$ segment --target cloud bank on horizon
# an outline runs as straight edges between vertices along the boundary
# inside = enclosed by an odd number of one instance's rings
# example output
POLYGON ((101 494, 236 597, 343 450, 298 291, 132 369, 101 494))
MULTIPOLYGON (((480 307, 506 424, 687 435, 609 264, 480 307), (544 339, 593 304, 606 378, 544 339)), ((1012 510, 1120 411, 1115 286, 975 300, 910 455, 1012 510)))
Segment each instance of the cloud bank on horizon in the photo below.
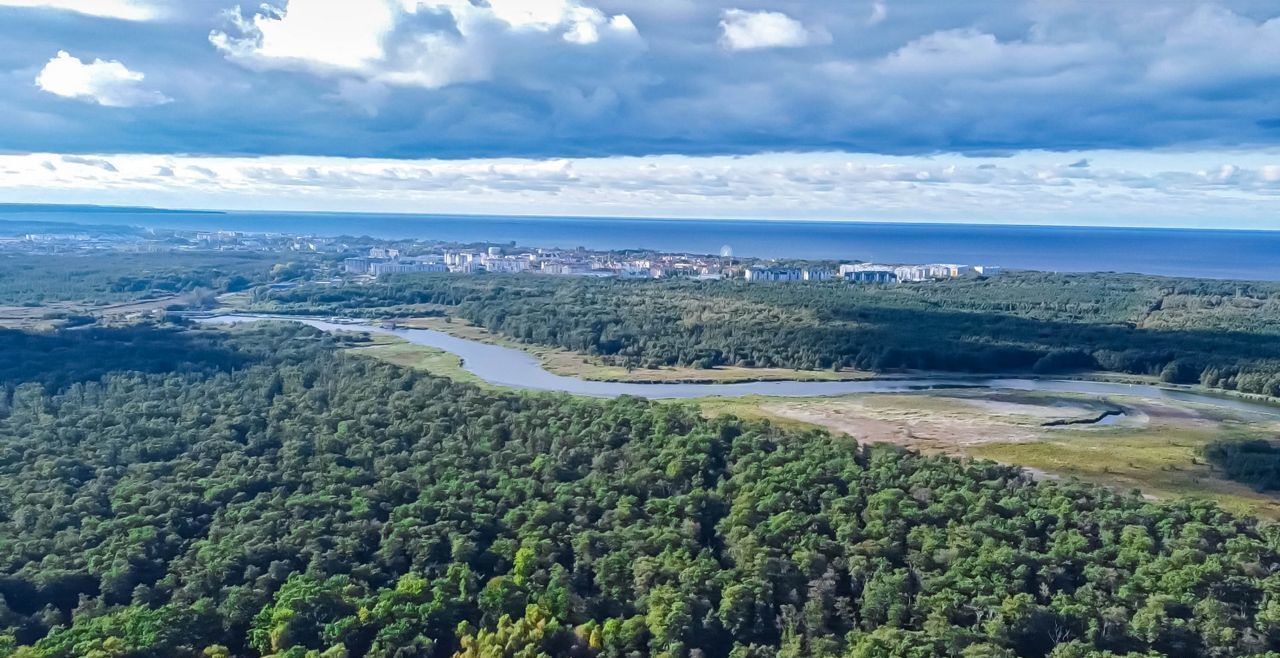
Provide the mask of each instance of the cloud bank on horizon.
MULTIPOLYGON (((1239 154, 1275 154, 1280 146, 1280 7, 1270 0, 1136 0, 1120 3, 1015 0, 1005 3, 938 3, 927 0, 277 0, 236 5, 235 0, 0 0, 0 79, 7 92, 0 94, 0 142, 8 153, 196 155, 206 158, 296 156, 335 158, 462 160, 516 158, 535 166, 544 159, 649 157, 656 167, 683 155, 682 166, 715 170, 722 156, 774 157, 778 153, 839 153, 916 158, 921 172, 940 156, 961 155, 978 162, 1038 152, 1195 153, 1179 166, 1182 176, 1149 176, 1148 185, 1193 189, 1208 171, 1236 167, 1239 192, 1269 201, 1279 194, 1268 173, 1280 160, 1239 165, 1239 154)), ((1087 185, 1116 185, 1094 178, 1087 185)))
POLYGON ((800 219, 848 219, 855 208, 859 218, 892 221, 954 221, 1194 226, 1212 228, 1273 227, 1280 191, 1280 167, 1273 152, 1238 156, 1239 163, 1193 168, 1203 154, 1125 154, 1112 151, 1071 154, 1037 151, 991 160, 955 155, 930 157, 807 153, 736 156, 622 156, 609 158, 413 160, 296 156, 251 157, 158 155, 83 156, 50 154, 0 155, 0 199, 38 203, 53 189, 63 202, 259 210, 406 211, 449 213, 800 219))

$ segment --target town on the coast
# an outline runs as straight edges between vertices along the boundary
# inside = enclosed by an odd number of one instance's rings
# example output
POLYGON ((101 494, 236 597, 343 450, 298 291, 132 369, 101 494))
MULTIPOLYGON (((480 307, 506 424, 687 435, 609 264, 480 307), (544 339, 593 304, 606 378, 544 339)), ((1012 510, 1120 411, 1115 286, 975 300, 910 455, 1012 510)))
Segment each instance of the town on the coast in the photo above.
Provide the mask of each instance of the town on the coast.
POLYGON ((649 252, 611 252, 489 246, 484 249, 447 249, 409 256, 394 248, 371 247, 367 254, 344 259, 343 265, 345 273, 378 277, 388 274, 419 272, 488 273, 530 273, 551 275, 651 279, 680 278, 706 280, 741 279, 750 282, 816 282, 838 280, 860 283, 886 284, 997 275, 1001 270, 997 266, 952 264, 801 263, 791 264, 756 259, 736 260, 728 252, 719 256, 649 252))
POLYGON ((643 249, 611 250, 537 248, 505 244, 463 244, 425 240, 382 240, 365 237, 326 237, 229 231, 193 231, 121 228, 111 230, 59 227, 0 237, 0 251, 56 256, 107 250, 131 252, 202 251, 305 253, 323 256, 334 264, 335 273, 371 280, 394 274, 444 272, 468 274, 493 273, 648 279, 739 280, 751 283, 844 281, 861 284, 894 284, 999 275, 1002 268, 987 264, 928 263, 924 264, 736 257, 727 245, 717 255, 663 252, 643 249))

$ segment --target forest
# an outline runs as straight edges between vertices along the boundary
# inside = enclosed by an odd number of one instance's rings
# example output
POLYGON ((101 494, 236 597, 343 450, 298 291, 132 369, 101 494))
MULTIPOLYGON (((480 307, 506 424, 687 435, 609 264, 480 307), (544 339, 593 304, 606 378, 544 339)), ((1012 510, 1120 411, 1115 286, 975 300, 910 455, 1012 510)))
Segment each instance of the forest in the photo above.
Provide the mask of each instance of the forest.
POLYGON ((1280 649, 1280 529, 1191 500, 1165 504, 1074 482, 1042 482, 996 463, 927 456, 729 417, 705 420, 691 405, 491 391, 367 359, 345 350, 345 340, 282 322, 226 329, 171 329, 143 326, 104 339, 166 357, 91 363, 78 330, 6 341, 4 356, 56 371, 55 354, 66 355, 65 377, 5 368, 0 389, 0 656, 7 658, 435 658, 462 657, 879 658, 1106 658, 1275 656, 1280 649))
MULTIPOLYGON (((279 256, 274 254, 193 251, 137 254, 116 253, 74 254, 47 256, 8 254, 0 260, 0 305, 37 306, 53 302, 71 301, 94 305, 163 297, 200 290, 219 292, 235 292, 275 281, 295 278, 300 274, 297 265, 281 264, 279 256)), ((306 260, 307 255, 299 255, 297 259, 306 260)))
POLYGON ((598 356, 609 363, 637 368, 677 365, 709 368, 725 365, 810 369, 851 368, 875 371, 907 369, 990 373, 1031 372, 1043 374, 1101 371, 1156 377, 1168 383, 1194 384, 1273 396, 1280 396, 1280 285, 1111 274, 1013 273, 994 278, 886 286, 858 286, 841 282, 748 284, 738 281, 626 281, 571 277, 491 275, 402 275, 367 286, 270 292, 259 295, 258 308, 271 311, 376 314, 408 305, 438 304, 449 313, 524 342, 557 346, 598 356))
POLYGON ((96 380, 111 373, 122 370, 144 373, 202 372, 218 369, 230 369, 246 363, 246 356, 226 350, 222 336, 216 333, 188 331, 172 326, 162 328, 151 325, 129 327, 89 327, 55 333, 31 332, 0 328, 0 392, 24 383, 38 383, 51 391, 59 390, 73 383, 96 380))
POLYGON ((1260 490, 1280 490, 1280 447, 1269 441, 1258 439, 1247 440, 1225 440, 1215 442, 1205 447, 1204 452, 1209 462, 1221 469, 1227 477, 1250 485, 1260 490))

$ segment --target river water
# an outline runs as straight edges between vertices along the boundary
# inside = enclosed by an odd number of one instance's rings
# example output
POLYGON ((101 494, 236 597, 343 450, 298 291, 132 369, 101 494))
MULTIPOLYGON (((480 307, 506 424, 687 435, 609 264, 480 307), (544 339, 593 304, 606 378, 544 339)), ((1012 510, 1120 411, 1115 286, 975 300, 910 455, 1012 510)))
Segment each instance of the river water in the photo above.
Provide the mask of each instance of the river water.
POLYGON ((1280 417, 1280 406, 1157 386, 1074 380, 1011 378, 943 377, 898 378, 851 381, 776 381, 727 384, 602 382, 558 375, 546 370, 536 358, 521 350, 459 338, 440 331, 421 329, 391 329, 350 321, 337 321, 285 316, 253 315, 226 315, 198 320, 203 323, 230 324, 271 320, 296 321, 327 332, 341 331, 393 335, 414 344, 440 349, 460 357, 465 370, 492 384, 516 389, 567 393, 577 395, 610 398, 626 395, 654 399, 696 398, 717 396, 734 397, 753 395, 784 397, 821 397, 863 393, 896 393, 953 388, 1031 391, 1096 395, 1128 396, 1203 404, 1238 411, 1280 417))

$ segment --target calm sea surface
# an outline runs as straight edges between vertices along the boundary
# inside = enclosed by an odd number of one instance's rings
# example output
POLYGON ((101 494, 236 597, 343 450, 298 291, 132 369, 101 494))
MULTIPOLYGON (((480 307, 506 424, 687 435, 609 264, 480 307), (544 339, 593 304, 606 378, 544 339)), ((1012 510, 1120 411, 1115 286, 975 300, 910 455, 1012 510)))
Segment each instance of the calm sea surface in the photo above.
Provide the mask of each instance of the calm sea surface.
POLYGON ((735 255, 769 258, 839 259, 890 262, 946 262, 1053 271, 1106 271, 1252 280, 1280 280, 1280 232, 1017 226, 707 220, 674 220, 553 217, 525 218, 479 216, 237 212, 199 213, 136 210, 0 208, 0 220, 62 222, 188 229, 434 239, 463 242, 514 242, 524 246, 607 249, 647 248, 672 252, 719 253, 723 245, 731 246, 735 255))

